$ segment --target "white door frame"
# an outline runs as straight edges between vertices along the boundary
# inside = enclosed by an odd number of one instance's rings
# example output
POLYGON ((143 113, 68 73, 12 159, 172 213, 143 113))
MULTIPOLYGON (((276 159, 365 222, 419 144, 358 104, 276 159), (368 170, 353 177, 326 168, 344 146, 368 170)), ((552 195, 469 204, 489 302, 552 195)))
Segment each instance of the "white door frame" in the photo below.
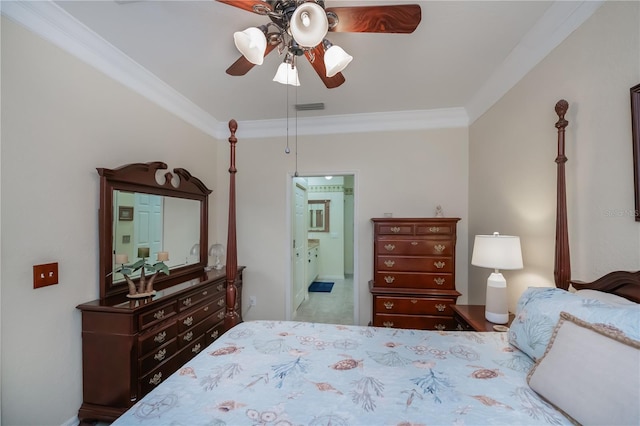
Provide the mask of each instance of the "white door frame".
POLYGON ((358 217, 358 202, 359 192, 358 187, 359 179, 357 171, 333 171, 324 173, 312 172, 299 172, 295 175, 289 172, 286 176, 286 201, 285 205, 286 231, 287 233, 284 244, 285 254, 284 258, 286 275, 285 280, 285 320, 292 320, 292 276, 293 270, 292 265, 294 252, 291 243, 293 237, 292 208, 293 179, 296 177, 321 177, 329 175, 336 176, 350 175, 354 176, 354 194, 353 253, 354 270, 353 275, 353 324, 359 324, 359 244, 358 217))

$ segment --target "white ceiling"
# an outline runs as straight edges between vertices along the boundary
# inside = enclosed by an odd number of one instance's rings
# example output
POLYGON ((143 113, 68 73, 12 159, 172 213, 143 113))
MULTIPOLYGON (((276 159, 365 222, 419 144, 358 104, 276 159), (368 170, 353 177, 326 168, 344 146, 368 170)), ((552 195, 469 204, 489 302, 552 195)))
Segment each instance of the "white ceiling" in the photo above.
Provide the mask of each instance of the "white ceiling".
POLYGON ((299 112, 297 117, 367 117, 370 123, 379 122, 381 116, 425 121, 425 117, 465 125, 483 113, 530 69, 595 11, 602 2, 554 1, 372 1, 326 0, 326 6, 419 3, 422 10, 422 20, 414 34, 329 33, 327 38, 353 55, 354 59, 343 72, 346 82, 338 88, 327 89, 303 57, 299 65, 301 87, 284 86, 271 80, 281 59, 276 50, 266 57, 263 65, 255 67, 243 77, 228 76, 224 71, 240 56, 233 43, 232 32, 269 22, 268 18, 215 1, 59 1, 21 7, 19 14, 3 0, 3 14, 27 26, 118 79, 161 104, 171 104, 168 108, 208 131, 231 118, 268 127, 269 122, 279 123, 295 114, 291 104, 323 102, 327 108, 321 111, 299 112), (41 17, 39 21, 19 17, 26 11, 41 17))

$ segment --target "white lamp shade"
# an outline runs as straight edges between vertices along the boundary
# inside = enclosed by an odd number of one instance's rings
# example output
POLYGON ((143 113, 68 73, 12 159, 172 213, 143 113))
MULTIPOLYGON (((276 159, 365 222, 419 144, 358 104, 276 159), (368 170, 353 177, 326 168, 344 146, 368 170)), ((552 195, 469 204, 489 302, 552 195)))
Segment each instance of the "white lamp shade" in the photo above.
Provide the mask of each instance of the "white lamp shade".
POLYGON ((256 65, 261 65, 263 62, 267 43, 265 34, 259 29, 255 27, 250 27, 243 31, 234 33, 234 41, 237 48, 244 57, 250 62, 256 65))
POLYGON ((290 33, 295 40, 300 46, 309 48, 314 47, 321 43, 328 31, 328 21, 325 10, 319 5, 313 2, 306 2, 297 7, 291 17, 290 24, 290 33))
POLYGON ((284 62, 279 65, 279 66, 275 76, 274 76, 273 80, 282 84, 287 84, 295 86, 300 86, 300 81, 299 83, 297 68, 288 63, 284 62))
POLYGON ((353 57, 345 52, 340 46, 333 45, 325 52, 324 59, 327 77, 332 77, 346 68, 347 65, 352 61, 353 57))
POLYGON ((515 236, 501 235, 497 233, 493 235, 476 235, 474 245, 471 264, 476 266, 497 269, 512 270, 517 269, 521 269, 523 266, 520 241, 519 237, 515 236))

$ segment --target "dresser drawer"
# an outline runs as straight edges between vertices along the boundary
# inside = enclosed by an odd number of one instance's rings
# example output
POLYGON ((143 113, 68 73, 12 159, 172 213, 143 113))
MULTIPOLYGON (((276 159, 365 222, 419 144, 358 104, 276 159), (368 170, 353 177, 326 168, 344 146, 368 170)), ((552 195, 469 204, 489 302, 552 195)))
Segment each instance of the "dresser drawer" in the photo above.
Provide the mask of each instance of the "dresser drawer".
POLYGON ((175 321, 169 321, 166 325, 162 325, 157 328, 151 330, 140 336, 138 346, 140 354, 145 354, 175 338, 177 334, 177 325, 175 321))
POLYGON ((414 235, 414 225, 405 223, 398 224, 392 223, 377 223, 375 227, 375 231, 377 235, 414 235))
POLYGON ((162 321, 176 314, 177 312, 175 300, 174 302, 167 304, 161 306, 151 311, 144 313, 139 316, 139 324, 141 329, 147 328, 157 324, 162 321))
POLYGON ((140 393, 138 400, 151 391, 163 381, 167 379, 181 364, 179 364, 178 356, 175 355, 144 376, 138 381, 140 393))
POLYGON ((451 235, 455 233, 455 225, 435 223, 419 223, 415 225, 415 231, 416 235, 451 235))
POLYGON ((377 287, 400 288, 423 288, 449 290, 455 290, 455 283, 453 274, 449 273, 422 273, 400 272, 385 272, 376 272, 374 279, 377 287))
POLYGON ((453 264, 454 264, 452 257, 416 257, 378 256, 375 265, 376 271, 394 271, 417 272, 441 272, 452 273, 454 270, 453 264))
POLYGON ((224 285, 223 281, 218 283, 209 285, 199 290, 188 294, 178 299, 179 310, 183 311, 207 298, 216 296, 224 290, 224 285))
POLYGON ((141 358, 139 363, 140 367, 140 371, 142 375, 144 375, 158 366, 163 362, 167 360, 176 354, 177 350, 177 342, 175 338, 161 346, 155 349, 155 350, 145 355, 141 358))
POLYGON ((199 337, 205 334, 215 323, 219 321, 215 316, 209 315, 199 323, 179 335, 177 340, 180 347, 185 347, 183 346, 188 345, 199 337))
POLYGON ((209 302, 199 307, 185 313, 178 317, 178 332, 181 333, 188 330, 208 316, 214 314, 221 309, 221 306, 224 307, 224 297, 220 297, 209 302))
POLYGON ((430 298, 419 297, 381 296, 375 296, 375 312, 383 314, 408 314, 446 316, 453 316, 453 311, 449 305, 454 304, 457 298, 430 298))
POLYGON ((205 337, 203 335, 179 351, 177 358, 180 364, 183 365, 194 357, 199 353, 206 348, 205 337))
POLYGON ((452 317, 428 316, 411 315, 375 314, 373 320, 373 325, 379 327, 391 327, 396 328, 434 330, 456 330, 457 326, 457 322, 452 317))
POLYGON ((376 247, 378 255, 426 255, 449 256, 454 255, 454 245, 450 239, 446 238, 439 238, 435 237, 431 239, 405 239, 401 240, 391 239, 381 239, 376 242, 376 247))
POLYGON ((207 347, 209 345, 219 338, 224 332, 224 321, 220 321, 207 331, 205 337, 205 343, 207 347))

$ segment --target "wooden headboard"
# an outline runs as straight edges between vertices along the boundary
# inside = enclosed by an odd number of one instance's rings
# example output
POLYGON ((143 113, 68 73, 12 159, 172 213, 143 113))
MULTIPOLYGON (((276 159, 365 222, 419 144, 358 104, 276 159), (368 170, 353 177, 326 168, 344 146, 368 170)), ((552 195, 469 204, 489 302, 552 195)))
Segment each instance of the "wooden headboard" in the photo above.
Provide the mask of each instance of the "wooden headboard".
POLYGON ((558 130, 558 150, 556 159, 557 167, 557 199, 556 222, 556 234, 554 268, 554 276, 556 287, 568 290, 570 285, 577 289, 591 289, 619 295, 640 304, 640 272, 614 271, 592 282, 584 282, 571 279, 570 254, 569 250, 566 193, 565 164, 567 160, 565 153, 565 131, 568 125, 565 115, 569 106, 567 100, 559 100, 554 107, 558 116, 558 120, 555 125, 558 130))

